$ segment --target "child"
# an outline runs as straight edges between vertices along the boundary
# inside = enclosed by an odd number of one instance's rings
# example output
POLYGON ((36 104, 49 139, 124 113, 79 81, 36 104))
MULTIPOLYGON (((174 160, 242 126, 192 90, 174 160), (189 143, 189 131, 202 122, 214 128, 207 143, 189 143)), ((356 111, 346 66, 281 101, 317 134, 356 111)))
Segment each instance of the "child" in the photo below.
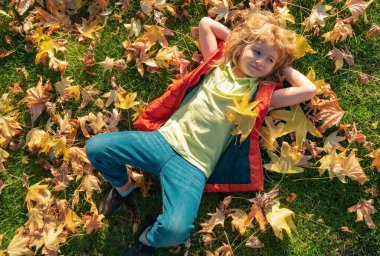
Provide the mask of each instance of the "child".
POLYGON ((165 247, 177 245, 187 241, 197 214, 203 191, 249 191, 263 189, 262 166, 258 143, 258 131, 270 107, 277 108, 296 104, 311 99, 316 91, 315 86, 302 74, 289 66, 292 60, 295 40, 294 32, 282 28, 271 12, 256 12, 249 15, 247 19, 231 31, 223 25, 209 18, 204 18, 200 21, 199 30, 200 44, 204 62, 181 80, 176 82, 159 98, 149 104, 144 113, 134 124, 140 131, 131 131, 101 134, 86 142, 86 151, 88 158, 93 165, 114 188, 105 195, 99 206, 99 212, 109 217, 127 200, 131 197, 134 186, 125 169, 125 163, 152 173, 159 178, 162 187, 163 211, 158 217, 155 223, 144 230, 137 241, 133 245, 126 255, 153 255, 153 247, 165 247), (230 133, 235 126, 224 117, 228 106, 233 106, 233 97, 241 97, 248 92, 252 100, 259 101, 257 118, 250 136, 241 145, 230 133), (292 87, 280 90, 282 80, 287 80, 292 87))

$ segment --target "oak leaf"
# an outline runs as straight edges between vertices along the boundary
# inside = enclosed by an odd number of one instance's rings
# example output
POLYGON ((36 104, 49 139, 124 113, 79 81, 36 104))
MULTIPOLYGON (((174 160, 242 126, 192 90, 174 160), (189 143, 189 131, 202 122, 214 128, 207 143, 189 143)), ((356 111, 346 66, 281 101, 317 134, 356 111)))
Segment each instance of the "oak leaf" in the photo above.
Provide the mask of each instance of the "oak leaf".
POLYGON ((285 230, 287 234, 291 237, 292 237, 292 235, 291 230, 296 231, 296 227, 293 221, 294 212, 286 208, 280 208, 280 203, 278 200, 274 200, 274 202, 271 206, 271 207, 266 209, 266 217, 270 225, 272 226, 275 236, 282 240, 283 240, 283 230, 285 230))
POLYGON ((233 135, 237 135, 241 134, 240 143, 242 143, 248 136, 252 130, 255 124, 255 121, 258 115, 258 111, 256 107, 260 102, 260 101, 249 102, 249 93, 245 93, 242 97, 233 97, 234 106, 228 106, 225 115, 228 121, 234 124, 235 126, 231 133, 233 135))
POLYGON ((305 115, 299 105, 290 106, 290 111, 286 110, 275 110, 270 112, 270 116, 274 118, 286 121, 282 131, 282 136, 291 132, 295 132, 296 138, 296 145, 301 149, 302 142, 306 137, 307 131, 317 137, 322 137, 322 135, 313 124, 305 115))
POLYGON ((351 213, 356 211, 357 215, 357 217, 356 222, 363 221, 363 217, 367 225, 370 229, 375 229, 376 227, 370 215, 375 213, 377 212, 375 208, 373 206, 374 202, 373 199, 368 200, 364 201, 363 201, 347 209, 348 212, 351 213))
POLYGON ((276 155, 276 154, 270 151, 266 151, 271 159, 271 163, 267 164, 264 164, 264 168, 270 171, 289 174, 300 173, 304 171, 304 169, 296 166, 299 161, 300 161, 302 157, 302 153, 297 152, 297 150, 289 145, 287 142, 283 142, 281 149, 280 157, 276 155))

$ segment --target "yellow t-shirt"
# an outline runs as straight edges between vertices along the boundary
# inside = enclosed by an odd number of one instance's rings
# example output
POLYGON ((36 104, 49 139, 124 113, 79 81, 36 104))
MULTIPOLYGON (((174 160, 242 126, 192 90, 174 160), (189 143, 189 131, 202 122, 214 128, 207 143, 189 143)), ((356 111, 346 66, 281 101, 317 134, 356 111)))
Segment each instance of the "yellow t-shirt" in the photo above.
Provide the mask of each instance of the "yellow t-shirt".
POLYGON ((205 76, 202 84, 189 93, 176 111, 166 123, 159 130, 174 150, 189 162, 197 167, 204 172, 207 178, 210 176, 220 156, 225 148, 231 137, 231 130, 235 127, 225 118, 225 114, 227 106, 233 106, 233 97, 242 96, 249 91, 251 96, 257 91, 258 82, 256 78, 235 78, 230 64, 222 68, 217 67, 205 76))

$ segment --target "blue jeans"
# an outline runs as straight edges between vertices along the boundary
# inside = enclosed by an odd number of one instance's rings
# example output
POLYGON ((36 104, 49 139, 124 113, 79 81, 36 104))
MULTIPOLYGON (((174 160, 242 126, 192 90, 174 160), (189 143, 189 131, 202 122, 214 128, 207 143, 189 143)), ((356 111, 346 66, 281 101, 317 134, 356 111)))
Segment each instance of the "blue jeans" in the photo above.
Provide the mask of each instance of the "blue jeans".
POLYGON ((91 163, 103 176, 103 177, 115 187, 122 187, 128 180, 128 175, 125 166, 127 164, 154 174, 159 178, 162 187, 163 207, 163 211, 158 217, 156 221, 147 234, 147 240, 149 244, 155 247, 165 247, 177 245, 186 242, 189 238, 190 231, 194 228, 193 224, 196 218, 204 187, 207 179, 202 171, 188 162, 172 149, 170 145, 158 131, 151 132, 133 131, 127 131, 125 132, 106 133, 97 135, 86 142, 86 153, 88 158, 91 163))

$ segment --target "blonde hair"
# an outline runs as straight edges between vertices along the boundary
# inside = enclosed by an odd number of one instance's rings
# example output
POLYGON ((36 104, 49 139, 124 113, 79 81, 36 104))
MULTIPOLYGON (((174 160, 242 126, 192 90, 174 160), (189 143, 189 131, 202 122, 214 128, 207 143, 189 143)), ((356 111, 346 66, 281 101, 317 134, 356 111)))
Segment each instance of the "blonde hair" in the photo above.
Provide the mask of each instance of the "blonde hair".
POLYGON ((274 67, 273 68, 271 74, 265 77, 261 77, 259 81, 277 82, 281 82, 285 79, 282 73, 282 68, 290 64, 293 60, 294 50, 296 38, 295 32, 282 27, 281 24, 271 11, 251 11, 244 16, 246 16, 245 20, 233 29, 225 41, 225 48, 223 56, 212 63, 211 67, 218 67, 216 66, 224 67, 230 60, 237 67, 238 60, 244 49, 247 45, 257 42, 264 42, 274 46, 278 49, 279 56, 274 67))

